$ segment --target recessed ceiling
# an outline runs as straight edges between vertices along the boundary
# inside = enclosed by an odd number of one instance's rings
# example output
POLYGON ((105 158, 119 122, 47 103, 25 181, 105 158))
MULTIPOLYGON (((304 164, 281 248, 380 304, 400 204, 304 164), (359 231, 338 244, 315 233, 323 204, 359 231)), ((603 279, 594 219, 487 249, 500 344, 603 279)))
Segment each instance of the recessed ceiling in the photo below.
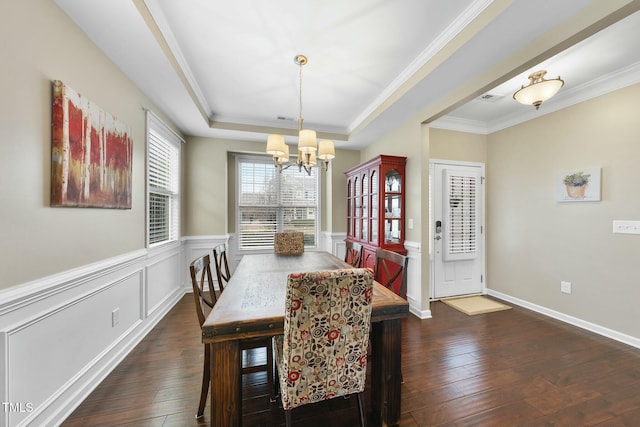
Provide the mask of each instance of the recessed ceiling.
POLYGON ((292 58, 301 52, 310 59, 302 71, 302 105, 305 124, 336 140, 337 148, 361 148, 416 114, 423 121, 443 114, 422 113, 437 104, 449 113, 435 121, 432 125, 486 133, 554 110, 598 86, 611 86, 611 80, 638 82, 640 22, 638 1, 605 21, 610 22, 630 16, 587 39, 589 29, 579 28, 564 43, 576 45, 535 65, 523 56, 518 73, 492 69, 517 55, 576 18, 584 19, 592 9, 607 7, 596 0, 513 2, 482 0, 353 0, 347 1, 251 0, 218 1, 204 0, 135 0, 114 2, 110 0, 55 0, 59 5, 185 135, 262 140, 268 132, 296 134, 299 105, 299 71, 292 58), (517 104, 510 95, 527 81, 527 74, 541 67, 565 79, 565 86, 555 98, 544 103, 539 111, 517 104), (481 93, 463 105, 478 87, 463 90, 478 78, 503 83, 487 90, 492 99, 480 100, 481 93), (462 104, 455 110, 449 102, 462 104))

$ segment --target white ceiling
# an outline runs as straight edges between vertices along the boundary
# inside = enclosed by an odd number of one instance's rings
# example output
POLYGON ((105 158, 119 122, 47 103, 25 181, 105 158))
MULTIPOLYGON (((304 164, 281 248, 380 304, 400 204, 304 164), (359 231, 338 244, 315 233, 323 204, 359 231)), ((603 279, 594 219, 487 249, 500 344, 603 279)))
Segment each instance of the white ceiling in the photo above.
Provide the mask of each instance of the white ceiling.
POLYGON ((504 128, 640 80, 640 12, 623 17, 640 8, 638 0, 618 16, 625 19, 580 42, 588 31, 575 35, 566 45, 578 43, 555 56, 547 58, 539 64, 524 56, 513 70, 492 72, 494 65, 519 55, 523 50, 569 22, 599 1, 516 0, 512 2, 495 0, 183 0, 55 0, 60 7, 186 135, 266 141, 265 133, 296 133, 299 102, 299 70, 292 60, 297 53, 305 54, 310 61, 302 70, 304 125, 329 134, 339 148, 361 148, 413 116, 426 121, 442 114, 419 116, 436 104, 449 113, 433 122, 433 126, 486 133, 504 128), (560 75, 566 83, 557 96, 543 104, 539 111, 517 104, 510 95, 527 81, 528 74, 544 67, 552 78, 560 75), (487 91, 494 96, 490 101, 478 100, 472 84, 481 76, 500 85, 487 91))

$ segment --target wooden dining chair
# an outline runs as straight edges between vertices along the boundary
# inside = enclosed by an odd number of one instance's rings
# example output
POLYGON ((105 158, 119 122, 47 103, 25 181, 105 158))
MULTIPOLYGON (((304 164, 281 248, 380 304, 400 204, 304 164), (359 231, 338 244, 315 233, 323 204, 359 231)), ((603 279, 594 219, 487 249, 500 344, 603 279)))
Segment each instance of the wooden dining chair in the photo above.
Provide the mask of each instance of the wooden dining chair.
MULTIPOLYGON (((216 297, 215 292, 206 292, 204 288, 205 283, 208 283, 209 289, 213 289, 213 284, 210 266, 210 259, 209 254, 198 258, 192 261, 189 266, 192 284, 196 312, 200 327, 202 327, 209 312, 216 302, 216 297)), ((208 393, 211 375, 210 368, 210 345, 204 344, 204 356, 203 375, 200 400, 196 418, 201 418, 204 414, 204 410, 208 393)))
POLYGON ((281 255, 298 255, 304 253, 304 234, 300 231, 284 231, 282 232, 278 232, 274 234, 274 253, 281 255))
POLYGON ((363 248, 361 244, 349 240, 345 240, 345 245, 346 249, 344 261, 354 267, 357 268, 361 267, 362 255, 363 248))
POLYGON ((213 247, 213 252, 218 284, 220 292, 222 292, 227 284, 231 277, 230 269, 229 269, 227 257, 226 246, 225 244, 221 244, 213 247))
POLYGON ((376 257, 374 271, 375 280, 405 299, 407 291, 407 275, 408 257, 394 252, 379 248, 376 251, 376 257))
MULTIPOLYGON (((243 365, 242 370, 243 374, 266 371, 267 373, 267 380, 271 395, 271 400, 275 401, 277 396, 275 380, 274 379, 274 371, 273 346, 271 337, 259 337, 255 338, 242 340, 240 346, 243 352, 250 350, 263 348, 266 354, 265 363, 243 365)), ((229 282, 231 275, 228 264, 226 246, 224 243, 213 247, 213 252, 216 272, 220 293, 222 293, 229 282)), ((248 360, 250 357, 245 357, 246 353, 243 356, 243 360, 248 360)))
POLYGON ((284 335, 275 337, 276 359, 282 404, 285 411, 286 426, 291 426, 291 410, 297 407, 341 396, 357 394, 361 426, 366 426, 364 395, 373 285, 373 275, 369 269, 345 269, 339 270, 297 273, 288 274, 285 304, 284 335))

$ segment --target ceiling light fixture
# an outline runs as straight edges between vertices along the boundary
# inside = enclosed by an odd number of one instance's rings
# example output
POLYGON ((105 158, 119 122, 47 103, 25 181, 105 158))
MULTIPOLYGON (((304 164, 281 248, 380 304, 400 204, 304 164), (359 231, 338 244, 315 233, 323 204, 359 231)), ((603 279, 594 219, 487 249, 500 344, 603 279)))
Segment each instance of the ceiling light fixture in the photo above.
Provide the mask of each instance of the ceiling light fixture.
POLYGON ((294 61, 299 67, 299 107, 298 130, 299 131, 297 160, 293 163, 289 163, 289 146, 285 143, 285 139, 283 135, 275 134, 268 135, 266 153, 273 155, 275 166, 281 171, 295 164, 297 165, 300 171, 304 168, 309 176, 313 167, 317 164, 317 158, 323 161, 323 169, 327 172, 329 160, 335 158, 335 150, 333 141, 329 140, 323 140, 317 141, 316 131, 308 129, 303 129, 302 104, 302 66, 307 64, 308 60, 305 55, 299 54, 294 57, 294 61))
POLYGON ((529 75, 530 83, 526 86, 523 85, 520 89, 513 94, 513 98, 520 103, 526 105, 531 105, 535 106, 537 111, 543 102, 554 96, 560 89, 564 85, 564 81, 559 78, 546 80, 544 77, 548 71, 545 70, 540 70, 529 75))

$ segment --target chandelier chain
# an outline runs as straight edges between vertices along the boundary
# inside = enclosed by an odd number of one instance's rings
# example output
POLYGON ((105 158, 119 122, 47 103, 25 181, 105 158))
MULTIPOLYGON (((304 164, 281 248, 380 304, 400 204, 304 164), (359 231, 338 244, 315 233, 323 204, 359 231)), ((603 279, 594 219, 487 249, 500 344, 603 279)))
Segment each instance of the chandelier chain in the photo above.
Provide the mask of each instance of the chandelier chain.
POLYGON ((302 128, 302 123, 303 119, 302 112, 302 68, 303 64, 301 61, 299 64, 299 130, 303 129, 302 128))

